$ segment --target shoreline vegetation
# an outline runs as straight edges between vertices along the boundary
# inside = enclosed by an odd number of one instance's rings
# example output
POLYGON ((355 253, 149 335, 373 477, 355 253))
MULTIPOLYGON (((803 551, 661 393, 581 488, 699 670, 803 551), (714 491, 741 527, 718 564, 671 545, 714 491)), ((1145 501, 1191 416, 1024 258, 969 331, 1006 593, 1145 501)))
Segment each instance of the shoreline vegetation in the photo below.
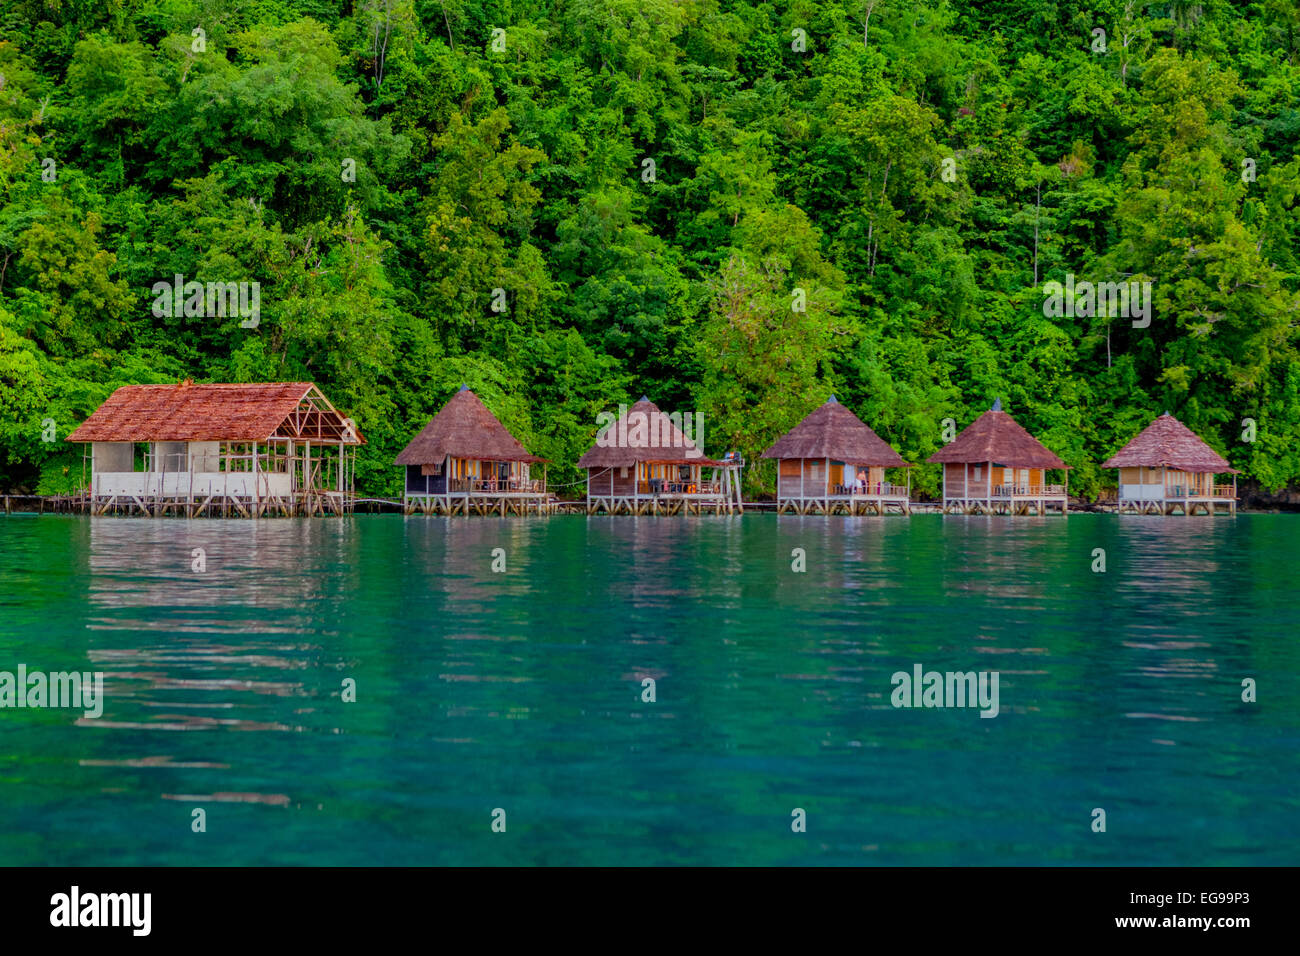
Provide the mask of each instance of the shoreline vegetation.
POLYGON ((754 501, 776 489, 779 465, 759 455, 832 393, 913 467, 908 496, 937 499, 956 471, 926 462, 1000 397, 1020 424, 1069 467, 1069 493, 1093 501, 1116 483, 1102 463, 1166 410, 1240 472, 1243 499, 1295 501, 1300 465, 1300 11, 1292 0, 1133 3, 1129 0, 850 2, 835 0, 574 0, 570 2, 279 0, 123 0, 109 4, 11 0, 0 15, 0 493, 65 496, 80 484, 83 458, 66 437, 121 385, 314 381, 367 439, 337 465, 360 499, 400 499, 405 477, 391 462, 465 383, 562 488, 586 480, 578 458, 595 440, 601 414, 643 396, 708 428, 707 452, 743 455, 743 496, 754 501))

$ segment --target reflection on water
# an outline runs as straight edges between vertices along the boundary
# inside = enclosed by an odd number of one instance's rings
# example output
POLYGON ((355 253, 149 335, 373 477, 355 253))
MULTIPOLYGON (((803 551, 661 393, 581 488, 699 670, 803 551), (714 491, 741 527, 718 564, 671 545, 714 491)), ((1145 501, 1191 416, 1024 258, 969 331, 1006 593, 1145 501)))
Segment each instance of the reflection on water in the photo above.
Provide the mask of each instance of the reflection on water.
POLYGON ((742 518, 355 519, 243 521, 58 517, 0 522, 0 666, 104 671, 105 713, 0 710, 1 863, 830 863, 1290 863, 1296 847, 1297 651, 1290 571, 1300 553, 1290 516, 1193 519, 779 518, 750 514, 742 518), (972 710, 894 709, 891 674, 921 664, 928 670, 998 670, 1002 713, 989 721, 972 710), (506 807, 511 839, 492 839, 489 812, 506 807), (788 833, 792 807, 809 811, 808 839, 788 833), (210 839, 191 834, 190 810, 206 808, 210 839), (1094 806, 1107 808, 1111 837, 1090 832, 1094 806), (1242 679, 1259 681, 1259 703, 1241 702, 1242 679), (1105 550, 1106 572, 1092 572, 1096 548, 1105 550), (644 678, 655 680, 655 701, 642 700, 644 678), (493 571, 494 550, 504 550, 505 571, 493 571))

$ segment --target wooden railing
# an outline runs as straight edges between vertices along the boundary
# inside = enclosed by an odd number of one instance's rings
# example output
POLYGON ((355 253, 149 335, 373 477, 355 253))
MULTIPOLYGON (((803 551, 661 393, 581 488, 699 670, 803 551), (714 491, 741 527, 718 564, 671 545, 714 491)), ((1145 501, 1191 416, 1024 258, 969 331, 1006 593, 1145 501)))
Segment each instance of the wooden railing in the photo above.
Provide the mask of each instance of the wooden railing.
MULTIPOLYGON (((1066 494, 1066 490, 1064 484, 1044 484, 1040 485, 1028 484, 1004 484, 994 486, 993 497, 1028 496, 1049 496, 1066 494)), ((978 491, 970 497, 978 497, 978 491)))
POLYGON ((650 479, 638 481, 638 493, 652 495, 699 494, 707 494, 716 495, 722 493, 722 486, 720 481, 678 481, 663 479, 650 479))
POLYGON ((1190 487, 1183 485, 1166 486, 1165 497, 1170 499, 1179 498, 1233 498, 1237 495, 1232 485, 1215 485, 1211 487, 1190 487))
POLYGON ((1112 500, 1117 494, 1128 500, 1143 500, 1147 501, 1201 499, 1235 499, 1237 492, 1233 485, 1216 485, 1190 486, 1182 484, 1174 484, 1162 485, 1158 482, 1150 484, 1133 484, 1122 486, 1119 492, 1111 492, 1112 500))
POLYGON ((508 480, 465 478, 461 479, 450 479, 448 483, 449 493, 460 494, 468 493, 477 494, 532 493, 537 494, 545 493, 545 483, 542 479, 519 480, 508 480))
MULTIPOLYGON (((838 496, 848 495, 859 496, 905 496, 909 493, 908 486, 885 482, 840 484, 834 486, 833 495, 838 496)), ((816 497, 815 493, 806 497, 816 497)))

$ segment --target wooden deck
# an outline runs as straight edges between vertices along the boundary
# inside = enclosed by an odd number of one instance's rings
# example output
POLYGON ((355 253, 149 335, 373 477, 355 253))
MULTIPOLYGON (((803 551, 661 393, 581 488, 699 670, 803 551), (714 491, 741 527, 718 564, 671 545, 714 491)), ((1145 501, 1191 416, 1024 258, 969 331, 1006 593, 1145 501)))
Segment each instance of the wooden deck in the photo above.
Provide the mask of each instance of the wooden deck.
POLYGON ((631 495, 591 495, 587 498, 586 511, 587 515, 604 514, 641 515, 722 514, 743 513, 743 506, 729 501, 721 492, 683 492, 631 495))
POLYGON ((810 496, 784 497, 777 500, 776 514, 809 515, 813 514, 872 515, 881 516, 889 514, 911 515, 911 504, 907 492, 893 494, 830 494, 817 497, 810 496))
POLYGON ((128 492, 78 496, 74 509, 96 516, 112 514, 121 516, 136 515, 155 517, 234 517, 251 518, 275 516, 323 516, 348 514, 352 511, 352 495, 335 491, 259 496, 214 491, 208 494, 192 496, 163 494, 144 496, 128 492))
POLYGON ((553 510, 553 502, 546 490, 508 491, 478 491, 423 495, 406 495, 403 500, 403 512, 407 515, 505 515, 525 516, 550 514, 553 510))
POLYGON ((1235 516, 1237 508, 1236 497, 1227 495, 1218 488, 1211 495, 1188 495, 1153 498, 1143 497, 1118 497, 1116 508, 1118 514, 1171 516, 1180 514, 1184 516, 1201 515, 1213 516, 1219 514, 1235 516))
POLYGON ((1016 491, 972 497, 944 497, 943 514, 1044 516, 1053 513, 1064 516, 1068 514, 1068 495, 1063 491, 1029 491, 1021 492, 1016 491))

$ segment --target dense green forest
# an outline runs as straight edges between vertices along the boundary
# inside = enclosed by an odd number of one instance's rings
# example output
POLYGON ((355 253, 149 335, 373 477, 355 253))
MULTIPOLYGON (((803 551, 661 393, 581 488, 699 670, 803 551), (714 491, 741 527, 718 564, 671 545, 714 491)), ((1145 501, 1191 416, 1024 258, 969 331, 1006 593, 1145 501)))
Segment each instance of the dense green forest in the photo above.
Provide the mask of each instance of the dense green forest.
MULTIPOLYGON (((912 462, 940 447, 945 418, 964 428, 995 399, 1072 466, 1071 489, 1092 493, 1115 481, 1097 465, 1161 411, 1170 410, 1265 488, 1300 480, 1300 262, 1300 2, 1143 2, 1139 0, 788 0, 2 0, 0 18, 0 488, 60 492, 81 479, 82 453, 61 440, 118 385, 144 382, 312 380, 369 439, 359 458, 358 489, 388 495, 400 487, 394 456, 461 383, 469 383, 531 450, 552 460, 552 482, 574 481, 600 411, 647 394, 666 410, 703 411, 708 452, 738 448, 751 458, 833 392, 912 462), (158 311, 154 285, 182 281, 259 283, 259 320, 158 311), (1150 320, 1044 307, 1044 282, 1151 282, 1150 320)), ((923 466, 913 485, 935 491, 938 466, 923 466)), ((755 491, 772 472, 750 471, 755 491)))

